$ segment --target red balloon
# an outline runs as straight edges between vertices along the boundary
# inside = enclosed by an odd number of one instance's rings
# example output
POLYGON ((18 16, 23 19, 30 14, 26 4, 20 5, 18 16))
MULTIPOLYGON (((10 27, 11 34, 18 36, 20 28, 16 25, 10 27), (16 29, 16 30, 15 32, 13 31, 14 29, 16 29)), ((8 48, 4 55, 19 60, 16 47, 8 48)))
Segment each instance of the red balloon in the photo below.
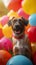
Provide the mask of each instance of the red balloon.
POLYGON ((22 0, 11 0, 13 1, 20 2, 24 0, 22 0))
POLYGON ((14 0, 10 2, 8 6, 8 9, 11 10, 11 9, 15 11, 19 11, 17 10, 21 8, 21 2, 15 1, 14 0))
POLYGON ((22 9, 22 8, 18 10, 18 15, 24 17, 26 19, 28 19, 29 15, 25 13, 22 9))
POLYGON ((33 26, 29 28, 27 32, 28 32, 28 36, 31 42, 35 43, 36 41, 36 26, 33 26))
POLYGON ((7 51, 1 50, 0 51, 0 65, 6 65, 6 64, 11 57, 11 53, 10 55, 7 51))
POLYGON ((24 0, 16 0, 16 1, 20 2, 24 0))
POLYGON ((36 65, 36 51, 33 56, 33 61, 34 65, 36 65))
POLYGON ((1 28, 0 29, 0 40, 4 35, 1 28))

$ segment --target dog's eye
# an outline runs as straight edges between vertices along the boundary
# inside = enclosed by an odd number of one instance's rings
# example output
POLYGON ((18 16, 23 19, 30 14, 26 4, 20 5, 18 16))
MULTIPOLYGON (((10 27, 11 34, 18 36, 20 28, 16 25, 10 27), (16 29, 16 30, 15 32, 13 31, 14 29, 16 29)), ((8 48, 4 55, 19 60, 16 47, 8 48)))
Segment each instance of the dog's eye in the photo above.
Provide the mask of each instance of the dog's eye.
POLYGON ((23 22, 21 19, 18 19, 19 22, 22 26, 23 22))
POLYGON ((17 20, 21 22, 21 19, 19 19, 17 20))
POLYGON ((15 20, 17 19, 13 20, 14 24, 17 20, 15 20))

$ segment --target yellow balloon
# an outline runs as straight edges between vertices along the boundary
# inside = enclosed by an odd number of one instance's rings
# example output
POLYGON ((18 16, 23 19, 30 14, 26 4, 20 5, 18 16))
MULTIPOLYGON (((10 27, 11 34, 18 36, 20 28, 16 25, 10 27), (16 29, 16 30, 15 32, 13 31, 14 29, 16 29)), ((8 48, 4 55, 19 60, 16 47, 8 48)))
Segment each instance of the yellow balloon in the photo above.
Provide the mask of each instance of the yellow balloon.
POLYGON ((19 17, 17 13, 12 10, 6 15, 11 19, 13 17, 19 18, 17 17, 19 17))
POLYGON ((22 7, 24 11, 28 14, 32 14, 36 13, 36 0, 24 0, 22 3, 22 7))
POLYGON ((3 27, 1 23, 0 24, 0 28, 2 28, 3 27))
POLYGON ((10 38, 12 37, 12 28, 10 27, 6 24, 3 28, 3 33, 5 37, 10 38))
POLYGON ((31 43, 32 51, 33 54, 36 50, 36 41, 35 43, 31 43))

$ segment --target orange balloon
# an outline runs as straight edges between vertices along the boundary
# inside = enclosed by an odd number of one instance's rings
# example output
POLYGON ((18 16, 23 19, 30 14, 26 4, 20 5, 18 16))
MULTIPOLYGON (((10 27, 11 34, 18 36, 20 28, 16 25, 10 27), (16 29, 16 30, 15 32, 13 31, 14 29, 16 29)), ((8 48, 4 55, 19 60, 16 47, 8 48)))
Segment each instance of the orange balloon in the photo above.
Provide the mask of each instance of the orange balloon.
POLYGON ((0 21, 0 28, 2 28, 3 27, 0 21))
POLYGON ((34 43, 31 42, 32 52, 33 55, 36 51, 36 42, 34 43))
POLYGON ((25 33, 28 34, 27 30, 30 28, 30 24, 28 24, 28 26, 26 28, 25 33))
POLYGON ((7 51, 3 50, 0 50, 0 65, 6 65, 6 64, 11 57, 11 53, 10 55, 7 51))
POLYGON ((9 5, 8 4, 8 9, 11 10, 18 11, 21 7, 21 2, 15 1, 11 1, 9 5))

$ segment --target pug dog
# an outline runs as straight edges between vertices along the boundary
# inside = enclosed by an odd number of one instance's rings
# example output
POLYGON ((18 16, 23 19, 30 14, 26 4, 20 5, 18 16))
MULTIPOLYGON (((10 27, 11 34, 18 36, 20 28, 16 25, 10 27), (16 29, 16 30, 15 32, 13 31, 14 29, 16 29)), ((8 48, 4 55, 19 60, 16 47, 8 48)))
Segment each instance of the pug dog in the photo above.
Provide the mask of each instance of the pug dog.
POLYGON ((31 44, 29 40, 28 35, 25 34, 25 26, 27 26, 29 21, 24 19, 23 17, 19 18, 17 18, 13 17, 8 23, 8 26, 11 26, 13 31, 12 41, 13 43, 13 54, 16 55, 23 55, 29 58, 30 60, 32 56, 32 53, 31 44))

